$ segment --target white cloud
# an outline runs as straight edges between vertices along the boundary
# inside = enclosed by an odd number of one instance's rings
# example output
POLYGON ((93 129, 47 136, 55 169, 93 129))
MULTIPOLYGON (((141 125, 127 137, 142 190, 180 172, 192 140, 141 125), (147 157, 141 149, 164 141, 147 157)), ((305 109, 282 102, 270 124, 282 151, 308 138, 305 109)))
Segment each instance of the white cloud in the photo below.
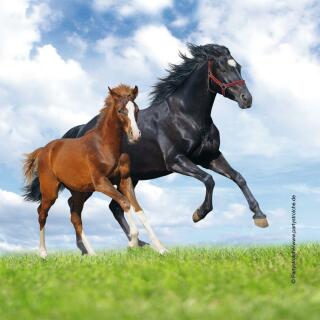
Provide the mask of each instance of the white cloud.
POLYGON ((171 26, 175 27, 176 28, 180 28, 184 27, 188 24, 189 20, 188 18, 183 16, 180 16, 178 17, 174 20, 171 22, 171 26))
POLYGON ((73 33, 67 37, 67 42, 74 48, 75 52, 75 56, 83 57, 86 52, 88 48, 88 44, 87 43, 82 37, 75 33, 73 33))
POLYGON ((27 58, 34 42, 39 41, 40 37, 40 33, 36 26, 40 23, 41 19, 38 14, 27 17, 26 12, 28 8, 28 1, 22 0, 16 0, 3 3, 1 4, 0 17, 0 36, 1 40, 0 53, 0 60, 2 63, 9 59, 15 58, 20 59, 27 58))
POLYGON ((53 15, 47 6, 31 6, 28 0, 17 0, 1 6, 0 15, 0 36, 2 40, 0 46, 0 85, 1 91, 0 102, 1 106, 0 121, 0 133, 2 138, 0 144, 2 155, 0 163, 15 167, 20 164, 21 154, 28 151, 60 135, 70 127, 85 121, 99 110, 104 97, 98 100, 92 88, 92 80, 76 60, 64 60, 53 45, 49 44, 41 46, 37 45, 41 37, 40 29, 45 21, 51 20, 47 17, 53 15))
POLYGON ((312 186, 302 183, 300 184, 291 184, 286 186, 288 189, 296 193, 304 194, 308 195, 312 195, 312 196, 316 195, 320 195, 320 187, 316 186, 312 186))
POLYGON ((148 99, 147 92, 149 92, 151 85, 155 83, 156 78, 164 74, 169 62, 176 63, 180 61, 178 54, 179 50, 185 51, 184 43, 172 35, 172 34, 164 25, 146 25, 138 29, 132 36, 125 38, 117 38, 113 36, 108 36, 96 42, 96 50, 104 56, 104 68, 101 69, 96 76, 101 77, 105 76, 107 70, 108 83, 115 85, 121 82, 125 82, 131 85, 137 84, 139 87, 139 95, 137 101, 141 109, 148 105, 148 99))
POLYGON ((236 219, 244 215, 247 210, 247 207, 241 204, 236 203, 234 204, 229 205, 229 209, 223 213, 224 218, 231 220, 236 219))
POLYGON ((184 46, 181 41, 174 37, 170 32, 165 26, 161 25, 156 26, 150 25, 151 26, 146 26, 138 30, 134 36, 134 40, 138 49, 144 52, 147 60, 156 62, 162 67, 166 67, 169 62, 174 63, 179 61, 178 54, 178 50, 184 50, 184 46))
POLYGON ((94 0, 93 5, 94 8, 99 11, 105 11, 113 9, 117 10, 122 16, 127 16, 135 14, 140 13, 155 15, 161 13, 164 9, 169 8, 173 5, 173 0, 155 0, 151 1, 137 0, 122 1, 110 0, 94 0))
POLYGON ((22 245, 18 245, 10 244, 6 242, 1 242, 0 240, 0 253, 3 252, 21 252, 25 250, 26 249, 21 246, 22 245))
MULTIPOLYGON (((97 42, 97 51, 105 55, 107 64, 117 65, 112 59, 118 60, 121 59, 122 64, 119 66, 123 72, 130 73, 131 77, 136 73, 136 77, 147 74, 150 67, 150 65, 158 68, 166 68, 169 62, 174 63, 180 61, 178 55, 179 50, 184 50, 185 48, 182 42, 172 35, 170 31, 163 25, 147 25, 138 29, 131 37, 125 38, 116 38, 112 36, 107 36, 106 38, 102 39, 97 42)), ((154 76, 154 70, 151 74, 154 76)))

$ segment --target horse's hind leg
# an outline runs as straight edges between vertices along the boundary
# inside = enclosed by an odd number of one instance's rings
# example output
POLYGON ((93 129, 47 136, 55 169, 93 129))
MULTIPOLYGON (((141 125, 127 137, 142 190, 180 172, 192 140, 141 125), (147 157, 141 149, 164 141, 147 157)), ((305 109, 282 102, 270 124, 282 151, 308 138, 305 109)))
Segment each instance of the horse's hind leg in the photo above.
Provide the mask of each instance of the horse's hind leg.
POLYGON ((53 177, 46 177, 44 179, 40 177, 41 196, 41 202, 38 208, 38 220, 40 227, 40 238, 39 253, 41 257, 46 259, 47 253, 45 242, 45 226, 48 213, 51 207, 54 203, 57 198, 58 194, 58 190, 59 182, 53 177))
POLYGON ((68 202, 70 209, 71 217, 71 221, 75 229, 77 242, 77 247, 81 250, 82 254, 95 255, 95 253, 90 244, 85 234, 83 229, 81 215, 85 201, 90 197, 92 193, 84 193, 71 191, 72 195, 69 199, 68 202))

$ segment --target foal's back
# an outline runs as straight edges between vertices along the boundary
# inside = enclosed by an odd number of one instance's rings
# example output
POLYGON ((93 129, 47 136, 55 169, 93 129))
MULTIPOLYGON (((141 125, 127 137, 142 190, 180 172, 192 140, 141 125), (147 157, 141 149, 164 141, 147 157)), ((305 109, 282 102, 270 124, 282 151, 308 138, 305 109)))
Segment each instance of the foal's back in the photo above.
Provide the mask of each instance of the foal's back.
POLYGON ((58 139, 51 142, 45 146, 39 155, 38 160, 38 168, 39 176, 43 175, 48 176, 52 175, 60 182, 69 188, 74 190, 87 192, 94 191, 94 186, 92 182, 92 168, 98 165, 100 170, 104 171, 105 175, 109 175, 115 168, 117 164, 117 157, 112 155, 107 145, 104 146, 104 152, 101 152, 100 138, 95 129, 90 132, 82 137, 74 139, 58 139))

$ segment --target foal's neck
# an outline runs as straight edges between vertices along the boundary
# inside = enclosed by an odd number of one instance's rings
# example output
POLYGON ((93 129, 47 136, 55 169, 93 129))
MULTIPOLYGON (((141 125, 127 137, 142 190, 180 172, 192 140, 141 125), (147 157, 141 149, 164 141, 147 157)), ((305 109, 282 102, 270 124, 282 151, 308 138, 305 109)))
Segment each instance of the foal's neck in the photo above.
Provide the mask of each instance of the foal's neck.
POLYGON ((113 105, 108 107, 104 108, 101 112, 96 129, 96 132, 101 138, 100 142, 103 146, 108 145, 108 146, 112 145, 115 150, 114 151, 120 152, 120 146, 123 133, 123 129, 119 119, 116 113, 116 109, 113 105))

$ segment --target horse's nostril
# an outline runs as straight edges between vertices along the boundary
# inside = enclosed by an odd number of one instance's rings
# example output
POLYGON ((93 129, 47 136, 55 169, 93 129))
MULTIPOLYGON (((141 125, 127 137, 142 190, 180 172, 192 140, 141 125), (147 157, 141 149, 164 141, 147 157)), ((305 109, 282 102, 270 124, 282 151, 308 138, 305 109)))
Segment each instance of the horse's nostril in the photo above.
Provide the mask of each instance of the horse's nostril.
POLYGON ((240 96, 241 100, 245 102, 247 101, 247 99, 246 95, 242 93, 240 96))

